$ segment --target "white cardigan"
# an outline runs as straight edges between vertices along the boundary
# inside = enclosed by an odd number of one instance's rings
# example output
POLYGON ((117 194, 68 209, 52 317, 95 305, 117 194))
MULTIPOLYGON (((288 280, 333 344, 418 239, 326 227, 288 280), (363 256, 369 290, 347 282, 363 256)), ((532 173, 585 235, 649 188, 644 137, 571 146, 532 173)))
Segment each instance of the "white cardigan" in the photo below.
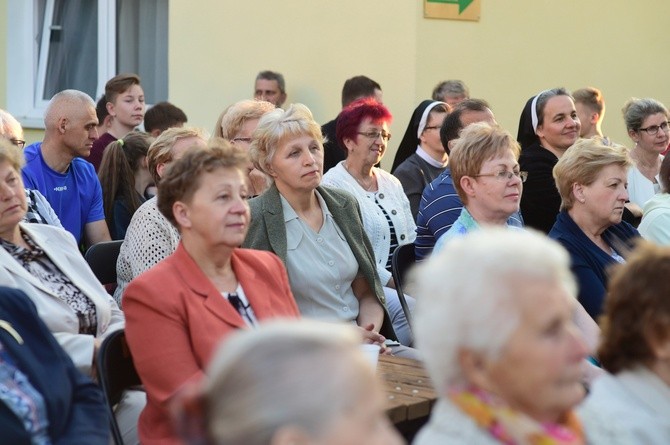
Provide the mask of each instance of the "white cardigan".
MULTIPOLYGON (((374 199, 375 193, 365 191, 358 183, 355 178, 348 173, 341 161, 324 175, 321 184, 345 190, 353 194, 358 200, 361 210, 364 227, 374 250, 377 271, 384 287, 391 278, 391 273, 386 270, 390 247, 390 229, 386 218, 374 199)), ((373 168, 378 184, 378 200, 393 222, 399 245, 403 245, 414 242, 416 235, 416 226, 412 216, 409 202, 400 182, 392 175, 378 168, 373 168)))
POLYGON ((95 305, 97 320, 97 336, 79 334, 79 321, 75 312, 39 280, 33 276, 5 250, 0 247, 0 285, 19 289, 26 293, 37 307, 38 314, 81 372, 90 375, 96 338, 103 338, 111 332, 124 327, 124 316, 115 302, 96 278, 80 252, 73 235, 63 229, 43 224, 20 223, 20 227, 39 246, 52 261, 95 305))
POLYGON ((623 371, 615 375, 607 374, 600 377, 592 385, 590 394, 583 403, 578 412, 583 420, 587 434, 600 430, 603 425, 599 422, 593 422, 594 418, 604 418, 615 422, 624 430, 632 436, 629 443, 651 445, 665 445, 670 444, 670 386, 645 367, 641 366, 635 369, 623 371))

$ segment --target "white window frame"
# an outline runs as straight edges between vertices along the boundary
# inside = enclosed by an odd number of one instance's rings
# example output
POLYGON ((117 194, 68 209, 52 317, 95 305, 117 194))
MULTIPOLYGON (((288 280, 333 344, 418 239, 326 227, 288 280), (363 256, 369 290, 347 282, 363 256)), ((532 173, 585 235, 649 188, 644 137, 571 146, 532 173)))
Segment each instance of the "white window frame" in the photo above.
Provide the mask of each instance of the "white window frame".
MULTIPOLYGON (((7 28, 8 32, 7 63, 7 108, 21 123, 26 128, 44 129, 43 115, 48 102, 40 98, 38 91, 43 91, 48 50, 39 55, 43 60, 41 66, 38 58, 39 46, 36 40, 38 26, 36 0, 8 0, 7 28)), ((116 74, 116 0, 98 0, 98 75, 95 101, 103 94, 105 82, 116 74)), ((47 6, 45 10, 45 27, 48 26, 48 20, 53 9, 54 0, 47 0, 47 6)), ((48 41, 50 34, 44 31, 41 39, 48 41)))

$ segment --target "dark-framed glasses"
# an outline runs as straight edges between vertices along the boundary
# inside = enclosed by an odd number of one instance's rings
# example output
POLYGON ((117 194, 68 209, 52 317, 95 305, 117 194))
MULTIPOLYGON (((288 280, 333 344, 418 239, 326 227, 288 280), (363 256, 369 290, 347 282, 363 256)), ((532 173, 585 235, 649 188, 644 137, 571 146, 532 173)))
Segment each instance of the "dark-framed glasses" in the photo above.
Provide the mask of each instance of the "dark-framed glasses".
POLYGON ((242 142, 250 144, 252 140, 252 138, 246 137, 237 137, 230 140, 234 143, 237 142, 242 142))
POLYGON ((652 125, 645 128, 640 128, 639 131, 643 131, 647 133, 648 135, 652 136, 657 134, 659 130, 666 132, 670 131, 668 121, 664 122, 659 125, 652 125))
POLYGON ((23 140, 15 138, 10 138, 10 142, 14 145, 22 149, 25 147, 25 140, 23 140))
POLYGON ((526 182, 528 176, 528 172, 524 171, 515 171, 501 170, 501 171, 493 173, 484 174, 480 174, 473 177, 492 177, 501 182, 506 182, 510 180, 515 176, 521 179, 522 183, 526 182))
POLYGON ((389 141, 391 138, 391 134, 385 131, 370 131, 366 132, 359 132, 356 134, 362 135, 372 140, 376 140, 380 137, 385 141, 389 141))

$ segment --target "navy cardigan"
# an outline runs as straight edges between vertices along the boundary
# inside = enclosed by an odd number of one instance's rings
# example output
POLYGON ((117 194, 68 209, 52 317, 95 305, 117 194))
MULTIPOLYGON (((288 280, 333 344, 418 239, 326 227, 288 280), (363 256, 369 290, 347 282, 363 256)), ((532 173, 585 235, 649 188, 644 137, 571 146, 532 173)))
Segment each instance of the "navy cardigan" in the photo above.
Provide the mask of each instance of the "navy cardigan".
MULTIPOLYGON (((561 211, 548 235, 562 244, 570 254, 572 270, 578 282, 579 289, 578 300, 594 320, 601 314, 608 280, 608 267, 616 262, 611 256, 591 241, 565 210, 561 211)), ((639 232, 631 225, 623 221, 621 223, 611 226, 602 233, 603 239, 623 257, 632 248, 634 243, 640 236, 639 232)))
MULTIPOLYGON (((95 383, 78 371, 70 358, 63 350, 38 316, 35 306, 24 293, 18 290, 0 286, 0 319, 4 322, 0 328, 0 341, 15 363, 18 369, 26 375, 32 385, 44 398, 49 423, 48 432, 53 444, 83 445, 90 444, 109 445, 109 423, 102 393, 95 383)), ((30 444, 30 438, 22 423, 4 403, 0 402, 0 442, 13 445, 30 444)))

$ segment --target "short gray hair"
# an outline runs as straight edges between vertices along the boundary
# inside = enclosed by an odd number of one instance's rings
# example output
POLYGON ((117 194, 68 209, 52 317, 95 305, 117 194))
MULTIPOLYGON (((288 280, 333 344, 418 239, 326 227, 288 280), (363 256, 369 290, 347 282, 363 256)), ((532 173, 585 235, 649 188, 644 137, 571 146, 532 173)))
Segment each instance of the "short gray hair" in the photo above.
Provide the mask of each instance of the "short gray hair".
POLYGON ((630 98, 624 105, 622 111, 627 130, 630 131, 637 131, 641 128, 645 118, 653 114, 662 113, 667 117, 669 113, 666 107, 660 102, 654 99, 650 98, 641 99, 637 98, 630 98))
POLYGON ((576 295, 576 285, 570 270, 570 260, 566 251, 556 242, 537 231, 499 228, 484 228, 464 236, 451 240, 444 249, 419 266, 415 272, 418 285, 415 324, 415 333, 418 347, 424 354, 425 363, 439 394, 444 395, 451 386, 468 383, 458 361, 459 349, 464 348, 484 354, 493 360, 497 358, 520 322, 520 311, 515 299, 527 279, 542 280, 564 286, 570 295, 576 295))
POLYGON ((374 383, 374 373, 359 348, 360 334, 350 326, 302 320, 270 322, 253 331, 241 331, 228 338, 215 355, 208 369, 209 380, 203 389, 205 399, 207 432, 215 444, 264 445, 270 443, 274 434, 283 426, 294 425, 311 435, 317 436, 325 430, 334 419, 352 409, 358 401, 363 389, 374 383))
POLYGON ((458 96, 463 95, 467 100, 469 97, 469 90, 463 81, 459 80, 447 80, 441 82, 437 84, 433 91, 432 96, 433 100, 441 101, 445 101, 446 97, 453 96, 458 96))
POLYGON ((20 124, 11 114, 4 110, 0 108, 0 135, 8 139, 13 138, 23 139, 23 130, 20 124))
POLYGON ((279 89, 281 93, 285 93, 285 81, 284 77, 281 73, 268 70, 266 70, 258 73, 256 80, 263 80, 276 81, 278 85, 279 89))

